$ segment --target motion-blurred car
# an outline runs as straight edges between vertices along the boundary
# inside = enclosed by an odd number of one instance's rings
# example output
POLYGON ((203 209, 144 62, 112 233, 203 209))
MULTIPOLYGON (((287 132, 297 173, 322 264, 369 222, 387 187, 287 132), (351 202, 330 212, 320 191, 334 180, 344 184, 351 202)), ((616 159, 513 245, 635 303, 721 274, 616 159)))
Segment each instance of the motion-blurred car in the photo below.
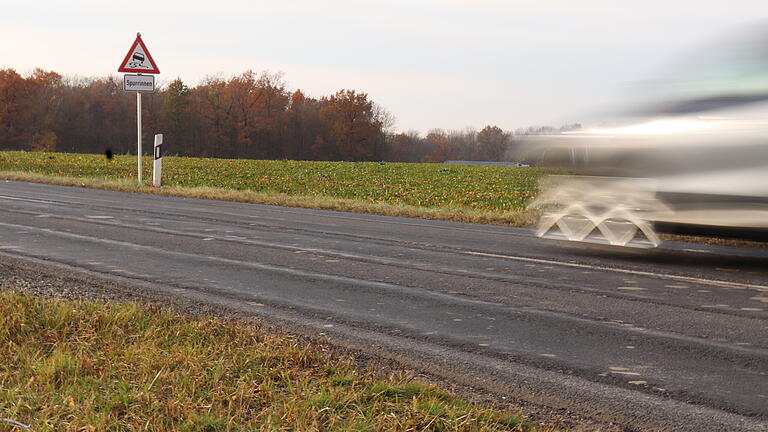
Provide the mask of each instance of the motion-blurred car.
POLYGON ((716 47, 707 47, 705 56, 694 57, 685 68, 678 68, 665 79, 645 84, 636 98, 613 126, 596 128, 529 140, 528 145, 540 155, 543 161, 567 166, 580 175, 550 178, 532 206, 542 209, 538 235, 542 237, 641 247, 654 247, 661 243, 658 232, 729 236, 759 240, 768 240, 768 36, 763 32, 716 47))

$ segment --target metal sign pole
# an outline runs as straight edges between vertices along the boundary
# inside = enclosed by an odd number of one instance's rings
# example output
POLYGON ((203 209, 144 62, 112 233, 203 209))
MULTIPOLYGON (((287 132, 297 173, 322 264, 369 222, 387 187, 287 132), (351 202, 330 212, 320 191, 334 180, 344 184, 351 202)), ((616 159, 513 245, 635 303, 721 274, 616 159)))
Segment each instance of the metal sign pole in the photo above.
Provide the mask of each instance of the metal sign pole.
POLYGON ((137 99, 137 151, 138 173, 138 183, 141 184, 142 182, 142 117, 141 113, 142 109, 141 104, 141 93, 137 91, 136 93, 137 99))
POLYGON ((159 74, 160 71, 149 52, 141 37, 141 33, 137 33, 136 39, 123 60, 117 72, 134 72, 138 75, 124 75, 124 91, 136 90, 137 106, 137 178, 139 185, 143 185, 142 176, 142 120, 141 91, 154 91, 154 77, 150 77, 142 76, 142 73, 153 74, 159 74))

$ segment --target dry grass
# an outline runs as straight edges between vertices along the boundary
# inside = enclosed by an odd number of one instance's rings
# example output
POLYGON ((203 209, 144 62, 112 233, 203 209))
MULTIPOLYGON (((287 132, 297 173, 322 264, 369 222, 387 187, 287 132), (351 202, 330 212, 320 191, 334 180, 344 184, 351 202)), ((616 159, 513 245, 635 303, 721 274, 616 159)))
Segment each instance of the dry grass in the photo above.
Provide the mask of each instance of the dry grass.
MULTIPOLYGON (((213 319, 189 318, 170 311, 133 304, 105 304, 92 302, 45 299, 13 291, 0 292, 0 416, 30 425, 33 431, 240 431, 265 430, 326 431, 346 430, 404 431, 408 430, 463 431, 536 430, 535 426, 515 414, 468 402, 436 387, 398 375, 386 379, 354 369, 352 360, 319 347, 303 344, 289 335, 266 334, 250 326, 213 319)), ((0 422, 0 430, 23 430, 6 422, 0 422)))

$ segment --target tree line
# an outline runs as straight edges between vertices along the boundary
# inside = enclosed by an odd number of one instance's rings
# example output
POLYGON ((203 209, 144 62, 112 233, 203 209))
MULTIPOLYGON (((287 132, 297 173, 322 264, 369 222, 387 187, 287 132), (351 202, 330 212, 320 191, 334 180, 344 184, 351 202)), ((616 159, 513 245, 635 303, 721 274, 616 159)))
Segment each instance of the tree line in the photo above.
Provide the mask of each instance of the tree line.
MULTIPOLYGON (((301 90, 289 91, 281 74, 263 72, 258 74, 250 70, 229 78, 210 76, 192 88, 178 78, 156 92, 144 94, 142 101, 144 141, 150 143, 153 133, 163 133, 167 153, 185 156, 268 159, 426 162, 443 162, 447 160, 479 160, 498 161, 514 158, 515 136, 559 131, 549 127, 521 129, 511 133, 490 125, 479 131, 468 129, 457 131, 432 130, 424 136, 416 132, 393 132, 394 116, 370 99, 366 93, 345 89, 321 98, 308 97, 301 90)), ((136 121, 135 94, 123 90, 122 77, 115 76, 91 78, 64 77, 56 72, 37 69, 27 76, 22 76, 12 69, 0 69, 0 150, 50 151, 92 153, 110 151, 114 153, 136 153, 136 121)), ((579 125, 569 125, 562 128, 575 128, 579 125)))

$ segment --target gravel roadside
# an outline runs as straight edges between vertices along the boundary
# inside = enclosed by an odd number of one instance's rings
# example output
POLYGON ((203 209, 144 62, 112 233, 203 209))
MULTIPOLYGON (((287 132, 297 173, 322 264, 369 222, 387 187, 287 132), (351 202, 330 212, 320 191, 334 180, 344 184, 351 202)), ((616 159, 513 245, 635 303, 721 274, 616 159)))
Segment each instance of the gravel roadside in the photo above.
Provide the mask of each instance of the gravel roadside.
POLYGON ((255 316, 216 305, 211 305, 154 291, 138 285, 129 284, 102 277, 92 272, 67 269, 53 263, 49 265, 39 260, 22 258, 0 252, 0 291, 13 289, 28 292, 43 297, 70 299, 84 299, 107 302, 134 302, 168 308, 191 317, 212 316, 226 320, 235 320, 264 332, 275 332, 301 338, 305 343, 318 345, 334 356, 352 356, 361 370, 372 371, 381 376, 404 375, 436 384, 472 401, 522 411, 528 418, 545 426, 559 429, 579 431, 600 431, 607 432, 636 430, 599 422, 565 410, 531 404, 524 401, 509 400, 483 390, 455 384, 426 370, 413 370, 392 360, 382 358, 357 350, 352 350, 328 338, 298 333, 294 330, 262 320, 255 316))

